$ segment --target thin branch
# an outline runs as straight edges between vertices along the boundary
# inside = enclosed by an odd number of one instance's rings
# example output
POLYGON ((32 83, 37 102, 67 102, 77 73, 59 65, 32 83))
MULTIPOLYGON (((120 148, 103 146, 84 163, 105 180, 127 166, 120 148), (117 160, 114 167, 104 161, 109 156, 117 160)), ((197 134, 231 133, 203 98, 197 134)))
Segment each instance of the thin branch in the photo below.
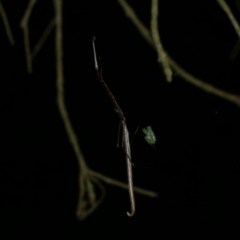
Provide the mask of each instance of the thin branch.
POLYGON ((130 18, 130 19, 137 28, 143 37, 147 40, 149 44, 153 45, 153 43, 150 31, 148 29, 141 21, 137 16, 131 6, 124 0, 118 0, 118 1, 120 5, 123 9, 125 12, 126 16, 130 18))
POLYGON ((240 27, 236 19, 231 11, 231 10, 225 1, 226 0, 217 0, 217 1, 223 10, 224 11, 225 11, 234 28, 238 36, 240 37, 240 27))
POLYGON ((32 73, 32 63, 31 58, 30 43, 29 36, 28 21, 34 5, 36 4, 36 0, 29 0, 29 2, 25 12, 22 19, 20 23, 20 26, 23 30, 24 36, 25 54, 26 54, 27 68, 29 74, 32 73))
POLYGON ((210 93, 219 97, 235 104, 239 107, 240 107, 240 96, 228 92, 215 87, 214 86, 203 81, 197 78, 186 71, 179 66, 174 60, 169 57, 169 60, 171 65, 176 72, 188 82, 205 91, 206 92, 210 93))
MULTIPOLYGON (((113 179, 102 174, 94 171, 93 170, 89 170, 91 175, 92 175, 105 182, 105 183, 113 185, 124 189, 128 190, 128 184, 120 182, 120 181, 113 179)), ((150 197, 154 198, 159 196, 158 193, 151 191, 147 190, 137 187, 133 187, 133 189, 136 193, 144 195, 150 197)))
POLYGON ((32 61, 36 56, 37 54, 40 50, 47 38, 53 29, 55 25, 55 18, 53 18, 48 25, 43 33, 41 37, 33 49, 32 54, 31 52, 32 57, 32 61))
POLYGON ((6 13, 0 0, 0 14, 2 17, 6 32, 8 38, 11 45, 14 45, 15 43, 14 38, 12 34, 12 33, 8 20, 6 13))
POLYGON ((152 16, 151 21, 151 28, 152 38, 154 42, 158 55, 158 62, 161 62, 166 76, 167 81, 170 82, 172 81, 172 71, 170 67, 167 55, 165 52, 160 39, 160 36, 158 28, 158 0, 152 0, 151 15, 152 16))
MULTIPOLYGON (((55 7, 55 12, 56 32, 55 36, 56 52, 56 67, 57 71, 56 73, 57 81, 56 79, 57 87, 57 102, 61 117, 64 123, 67 134, 70 142, 73 148, 79 164, 80 168, 80 173, 79 171, 80 179, 79 177, 80 182, 79 187, 80 187, 79 192, 78 210, 82 209, 82 205, 84 205, 84 194, 85 186, 84 182, 86 175, 87 177, 88 168, 85 162, 84 157, 80 148, 77 137, 75 133, 71 123, 69 117, 65 104, 64 95, 64 84, 63 65, 63 61, 62 59, 63 55, 62 38, 63 40, 62 29, 62 0, 53 0, 55 7)), ((82 213, 77 212, 78 216, 82 213)))
MULTIPOLYGON (((54 0, 56 15, 56 34, 55 38, 56 44, 56 55, 57 73, 56 71, 57 77, 57 102, 61 116, 63 120, 67 134, 68 134, 69 140, 73 147, 76 155, 79 161, 79 163, 82 169, 81 171, 86 170, 86 166, 85 161, 83 155, 79 146, 77 137, 74 131, 68 115, 64 100, 64 84, 63 65, 62 56, 63 58, 62 37, 62 0, 54 0)), ((86 171, 81 173, 86 174, 86 171)))
MULTIPOLYGON (((202 80, 195 77, 186 71, 175 62, 166 51, 165 52, 167 53, 169 62, 172 68, 186 81, 209 93, 210 93, 235 104, 239 107, 240 107, 240 96, 238 95, 233 94, 223 90, 219 89, 212 85, 207 83, 202 80)), ((154 48, 155 48, 150 32, 147 28, 140 20, 137 16, 136 14, 129 4, 124 0, 118 0, 118 1, 121 6, 133 23, 138 30, 149 44, 154 48)))

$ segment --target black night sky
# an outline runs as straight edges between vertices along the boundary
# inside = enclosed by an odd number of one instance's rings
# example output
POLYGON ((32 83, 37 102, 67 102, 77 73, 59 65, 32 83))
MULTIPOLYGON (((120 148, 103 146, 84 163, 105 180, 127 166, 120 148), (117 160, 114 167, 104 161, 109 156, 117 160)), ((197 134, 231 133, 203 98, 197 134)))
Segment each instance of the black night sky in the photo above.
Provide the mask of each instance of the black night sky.
MULTIPOLYGON (((14 236, 36 239, 41 234, 52 239, 150 239, 239 239, 240 208, 240 109, 236 105, 202 90, 188 83, 175 72, 172 83, 166 83, 163 69, 157 61, 157 54, 141 35, 116 1, 71 1, 63 0, 63 49, 65 100, 69 115, 87 164, 93 170, 123 182, 127 182, 125 155, 123 151, 117 147, 118 125, 119 121, 98 79, 94 66, 92 43, 92 35, 96 36, 96 48, 105 80, 124 112, 131 138, 139 125, 140 127, 132 144, 132 158, 134 163, 152 168, 143 168, 133 167, 134 185, 160 193, 155 199, 136 194, 136 214, 131 219, 125 214, 130 209, 128 191, 103 183, 106 188, 106 196, 101 205, 83 221, 79 221, 75 215, 78 198, 78 163, 66 133, 56 102, 55 28, 51 33, 33 62, 33 74, 27 73, 23 36, 20 22, 29 1, 2 0, 1 2, 6 12, 16 44, 11 46, 7 37, 2 19, 0 21, 0 147, 0 193, 1 239, 9 239, 14 236), (156 150, 152 149, 145 141, 141 128, 151 125, 157 137, 156 150)), ((230 55, 238 40, 238 36, 227 16, 216 1, 177 1, 159 0, 159 28, 163 46, 173 59, 186 71, 218 88, 234 94, 240 94, 240 54, 230 55)), ((29 22, 29 35, 31 50, 35 45, 55 13, 52 1, 38 1, 34 7, 29 22)), ((137 15, 146 26, 150 28, 151 10, 151 1, 128 0, 129 4, 135 9, 137 15)), ((238 22, 240 22, 240 0, 226 0, 238 22)), ((101 192, 95 188, 99 198, 101 192)))

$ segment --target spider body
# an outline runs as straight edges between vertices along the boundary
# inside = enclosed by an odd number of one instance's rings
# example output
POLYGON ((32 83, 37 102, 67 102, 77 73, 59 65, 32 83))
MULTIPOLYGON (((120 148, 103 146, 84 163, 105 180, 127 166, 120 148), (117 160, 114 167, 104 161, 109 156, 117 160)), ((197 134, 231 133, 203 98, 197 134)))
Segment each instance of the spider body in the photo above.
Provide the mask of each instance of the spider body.
POLYGON ((142 129, 142 130, 145 135, 145 139, 149 145, 155 148, 155 144, 157 140, 155 135, 151 127, 152 126, 147 126, 147 127, 142 129))

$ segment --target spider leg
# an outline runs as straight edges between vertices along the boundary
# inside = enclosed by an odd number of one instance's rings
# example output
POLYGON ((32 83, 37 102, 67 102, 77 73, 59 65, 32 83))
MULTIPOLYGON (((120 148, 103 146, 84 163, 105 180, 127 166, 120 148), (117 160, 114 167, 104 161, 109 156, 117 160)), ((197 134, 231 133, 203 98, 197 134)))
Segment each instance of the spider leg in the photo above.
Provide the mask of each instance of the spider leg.
POLYGON ((131 146, 132 144, 132 143, 137 132, 140 126, 141 125, 139 125, 136 130, 131 140, 131 146))
POLYGON ((120 145, 116 146, 121 149, 129 159, 133 167, 134 166, 142 168, 151 169, 152 167, 143 166, 141 165, 135 164, 127 153, 124 147, 122 146, 118 146, 120 145))

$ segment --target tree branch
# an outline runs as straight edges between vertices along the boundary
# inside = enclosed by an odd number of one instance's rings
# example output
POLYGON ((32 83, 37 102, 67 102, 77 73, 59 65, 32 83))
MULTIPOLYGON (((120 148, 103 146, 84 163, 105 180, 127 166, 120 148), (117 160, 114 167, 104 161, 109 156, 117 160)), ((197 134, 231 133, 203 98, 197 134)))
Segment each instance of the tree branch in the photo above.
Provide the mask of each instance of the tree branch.
MULTIPOLYGON (((240 96, 238 95, 233 94, 223 90, 219 89, 212 85, 207 83, 202 80, 195 77, 186 71, 175 62, 166 51, 165 51, 168 56, 168 59, 171 66, 184 80, 190 83, 204 91, 210 93, 230 102, 236 104, 239 108, 240 106, 240 96)), ((122 7, 126 14, 130 19, 141 34, 154 49, 155 47, 150 32, 147 27, 143 24, 129 4, 124 0, 118 0, 119 3, 121 7, 122 7)))
POLYGON ((25 52, 26 56, 27 66, 27 70, 29 74, 32 73, 32 63, 30 47, 29 33, 28 26, 28 21, 32 10, 34 5, 36 4, 36 0, 29 0, 29 2, 26 10, 20 23, 20 27, 23 29, 24 37, 25 52))

